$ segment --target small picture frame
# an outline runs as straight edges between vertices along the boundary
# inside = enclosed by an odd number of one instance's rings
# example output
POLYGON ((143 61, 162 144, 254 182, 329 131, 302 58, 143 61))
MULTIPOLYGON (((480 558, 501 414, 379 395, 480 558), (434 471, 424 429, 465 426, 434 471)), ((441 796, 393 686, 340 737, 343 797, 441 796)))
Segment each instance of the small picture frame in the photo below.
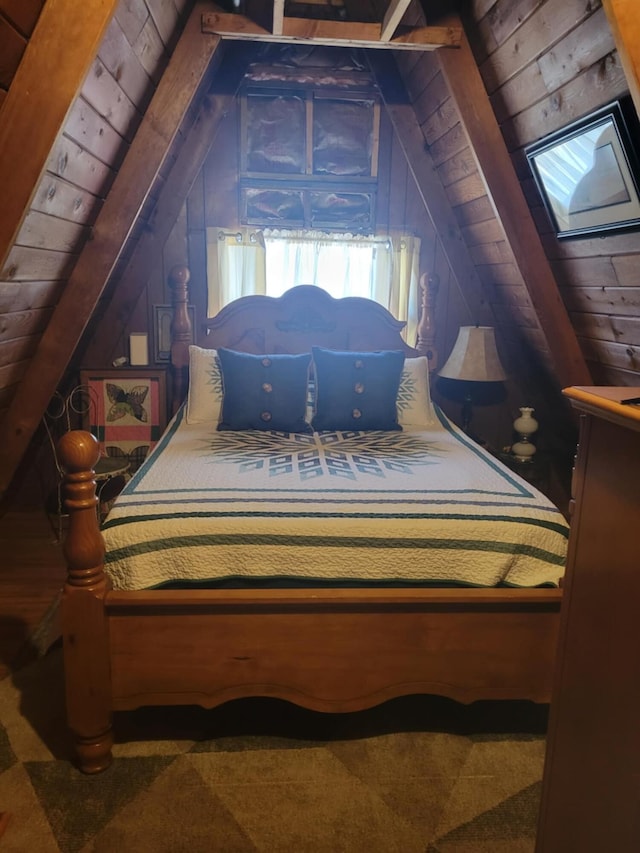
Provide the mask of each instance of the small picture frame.
MULTIPOLYGON (((162 305, 154 305, 154 359, 156 363, 169 363, 171 358, 171 326, 174 310, 173 306, 161 304, 162 305)), ((189 305, 188 310, 191 323, 191 329, 195 331, 195 309, 193 305, 189 305)))
POLYGON ((633 145, 629 122, 637 121, 628 102, 615 101, 561 130, 557 131, 526 148, 525 152, 536 183, 558 238, 568 238, 598 235, 640 229, 640 166, 633 145))
POLYGON ((91 432, 100 442, 102 455, 120 458, 128 467, 129 474, 135 472, 162 435, 167 423, 166 374, 164 370, 144 367, 114 369, 84 369, 80 371, 80 384, 87 399, 83 409, 83 428, 91 432))

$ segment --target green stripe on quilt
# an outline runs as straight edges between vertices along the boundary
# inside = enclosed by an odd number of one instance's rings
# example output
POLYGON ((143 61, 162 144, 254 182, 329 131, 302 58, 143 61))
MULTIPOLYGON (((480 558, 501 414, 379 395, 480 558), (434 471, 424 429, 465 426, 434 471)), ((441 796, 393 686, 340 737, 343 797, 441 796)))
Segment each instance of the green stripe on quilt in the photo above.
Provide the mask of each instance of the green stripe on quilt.
POLYGON ((201 547, 210 545, 235 546, 259 546, 364 549, 371 550, 388 549, 419 550, 432 549, 452 551, 476 551, 524 555, 556 565, 564 565, 564 557, 546 550, 523 544, 498 541, 472 541, 449 539, 410 539, 406 538, 388 539, 362 538, 326 536, 299 537, 279 535, 259 534, 218 534, 214 535, 187 536, 158 539, 111 551, 106 556, 106 563, 143 554, 179 548, 201 547))

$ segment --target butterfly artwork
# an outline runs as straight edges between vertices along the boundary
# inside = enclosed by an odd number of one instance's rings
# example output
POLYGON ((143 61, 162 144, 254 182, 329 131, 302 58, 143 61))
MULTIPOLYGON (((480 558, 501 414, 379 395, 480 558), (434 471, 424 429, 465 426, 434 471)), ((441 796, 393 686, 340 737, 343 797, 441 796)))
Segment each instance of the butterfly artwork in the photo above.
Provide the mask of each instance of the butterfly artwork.
POLYGON ((166 378, 164 369, 146 369, 141 372, 117 368, 113 370, 95 371, 86 370, 80 371, 81 388, 86 389, 87 404, 82 413, 83 427, 94 435, 100 444, 103 454, 120 457, 123 464, 128 466, 129 474, 133 474, 160 438, 166 425, 166 378))
POLYGON ((149 389, 149 385, 138 385, 126 390, 120 386, 113 383, 106 382, 106 391, 111 405, 106 415, 106 422, 112 423, 128 416, 132 417, 142 423, 147 423, 149 418, 147 410, 144 405, 149 389))
POLYGON ((152 443, 135 446, 127 448, 107 443, 106 450, 107 456, 122 462, 123 466, 128 466, 128 474, 131 475, 136 472, 143 462, 151 449, 152 443))

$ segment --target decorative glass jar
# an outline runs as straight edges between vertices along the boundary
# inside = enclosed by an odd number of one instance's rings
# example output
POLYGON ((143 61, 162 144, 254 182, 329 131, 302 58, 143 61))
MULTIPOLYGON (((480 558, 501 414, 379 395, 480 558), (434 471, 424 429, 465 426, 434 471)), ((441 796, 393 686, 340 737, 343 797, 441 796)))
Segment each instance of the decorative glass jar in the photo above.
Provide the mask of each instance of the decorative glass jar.
POLYGON ((531 442, 530 438, 538 429, 538 422, 533 416, 534 409, 531 407, 520 407, 520 415, 513 423, 513 427, 519 438, 519 440, 513 444, 511 450, 512 454, 518 461, 523 462, 531 461, 536 451, 535 445, 531 442))

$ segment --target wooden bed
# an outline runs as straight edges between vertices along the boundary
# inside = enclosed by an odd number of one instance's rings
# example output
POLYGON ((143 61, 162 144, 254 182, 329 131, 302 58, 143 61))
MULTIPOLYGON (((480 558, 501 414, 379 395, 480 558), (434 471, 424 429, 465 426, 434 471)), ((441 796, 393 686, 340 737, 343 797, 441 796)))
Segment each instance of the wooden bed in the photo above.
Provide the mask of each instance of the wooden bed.
MULTIPOLYGON (((88 432, 72 431, 61 438, 60 451, 66 473, 66 506, 71 520, 64 548, 69 567, 62 607, 67 713, 81 771, 99 773, 111 763, 112 712, 148 705, 198 704, 208 708, 239 697, 274 696, 320 712, 359 711, 395 697, 411 694, 437 694, 467 703, 482 699, 522 699, 549 702, 559 619, 561 590, 548 588, 385 588, 113 590, 104 569, 104 543, 97 523, 94 468, 100 452, 96 441, 88 432)), ((208 345, 252 352, 307 352, 312 344, 343 350, 403 349, 408 356, 426 353, 432 360, 431 291, 423 275, 423 306, 417 350, 407 347, 398 334, 402 326, 383 309, 367 300, 334 300, 312 287, 297 288, 277 300, 251 296, 230 305, 209 323, 208 345)), ((172 353, 175 406, 185 396, 191 334, 187 309, 188 272, 182 268, 173 277, 175 312, 172 353)))

